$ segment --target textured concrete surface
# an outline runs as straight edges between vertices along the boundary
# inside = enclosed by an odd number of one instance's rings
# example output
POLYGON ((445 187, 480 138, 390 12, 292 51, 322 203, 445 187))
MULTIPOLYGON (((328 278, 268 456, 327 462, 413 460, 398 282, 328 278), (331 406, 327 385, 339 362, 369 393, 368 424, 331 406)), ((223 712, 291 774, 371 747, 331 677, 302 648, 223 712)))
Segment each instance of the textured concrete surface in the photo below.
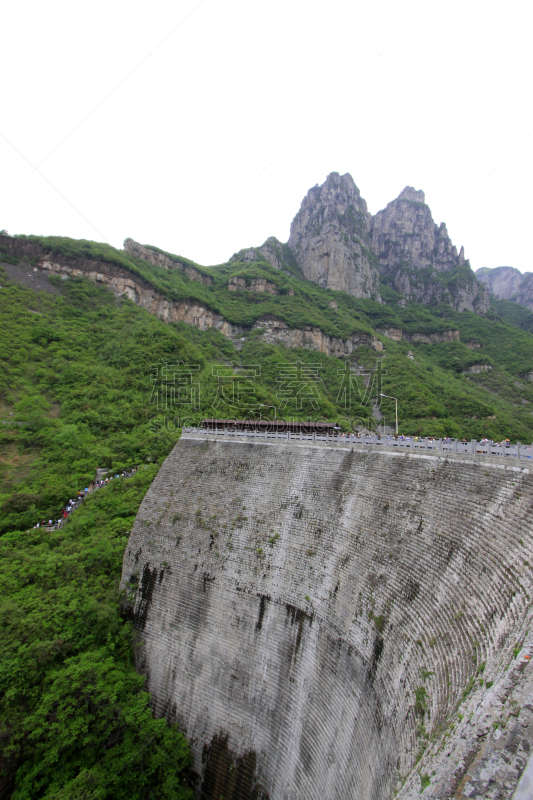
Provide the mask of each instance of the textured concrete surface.
POLYGON ((530 800, 533 796, 533 759, 530 758, 528 762, 517 787, 513 796, 513 800, 530 800))
POLYGON ((204 800, 260 800, 386 800, 393 797, 479 797, 510 798, 526 762, 533 736, 533 677, 527 655, 531 653, 532 533, 533 482, 528 468, 457 456, 444 457, 383 451, 352 452, 322 445, 220 441, 185 435, 166 460, 140 508, 124 558, 123 582, 129 610, 139 633, 138 667, 146 673, 157 713, 178 722, 192 740, 199 795, 204 800))

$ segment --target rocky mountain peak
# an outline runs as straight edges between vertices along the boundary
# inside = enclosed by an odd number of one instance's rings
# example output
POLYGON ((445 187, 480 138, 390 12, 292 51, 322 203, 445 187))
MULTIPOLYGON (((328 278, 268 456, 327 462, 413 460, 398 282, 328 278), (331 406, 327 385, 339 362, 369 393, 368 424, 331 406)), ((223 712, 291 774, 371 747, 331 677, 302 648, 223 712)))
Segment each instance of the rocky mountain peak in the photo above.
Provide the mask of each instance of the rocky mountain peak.
POLYGON ((498 299, 502 299, 509 300, 518 293, 523 277, 518 269, 507 266, 492 268, 482 268, 476 271, 476 275, 477 279, 485 284, 491 293, 498 299))
POLYGON ((319 198, 326 204, 340 201, 340 203, 345 205, 351 203, 357 204, 361 201, 366 212, 366 202, 360 197, 360 192, 351 175, 347 173, 341 176, 338 172, 332 172, 327 177, 325 182, 321 185, 315 185, 308 193, 302 202, 302 206, 319 198))
POLYGON ((413 202, 425 204, 425 193, 421 190, 417 190, 412 187, 408 186, 403 189, 403 190, 398 197, 397 200, 406 200, 410 202, 413 202))
POLYGON ((293 260, 292 275, 299 269, 306 278, 324 287, 346 292, 360 298, 374 298, 380 302, 379 279, 404 295, 403 304, 408 298, 423 303, 448 302, 459 312, 466 309, 483 314, 489 309, 488 291, 477 281, 461 246, 459 254, 451 240, 445 223, 436 224, 422 190, 407 185, 398 196, 374 216, 369 215, 367 205, 351 175, 331 172, 322 185, 316 185, 308 191, 291 225, 290 236, 287 245, 269 239, 261 248, 255 248, 249 258, 264 258, 277 268, 287 270, 287 259, 293 260), (461 268, 460 281, 455 271, 461 268))
POLYGON ((368 235, 368 225, 370 218, 365 200, 361 197, 360 192, 350 174, 341 175, 333 171, 327 178, 323 185, 312 187, 302 202, 301 207, 291 226, 291 236, 288 243, 291 247, 291 240, 297 237, 304 226, 311 224, 315 226, 330 223, 332 227, 350 233, 357 233, 363 237, 368 235))
POLYGON ((477 281, 465 258, 463 249, 458 253, 449 236, 445 222, 435 224, 429 206, 425 204, 425 193, 410 187, 406 187, 399 196, 371 218, 371 248, 378 261, 380 273, 387 283, 407 297, 423 303, 438 302, 449 302, 458 310, 468 309, 483 314, 489 307, 487 292, 477 281), (450 291, 445 280, 439 279, 437 273, 451 273, 461 266, 466 266, 468 271, 463 275, 460 289, 450 291))
POLYGON ((292 224, 288 245, 294 253, 297 262, 306 277, 324 287, 348 292, 359 297, 379 297, 379 275, 368 251, 370 243, 369 231, 371 218, 366 204, 350 174, 341 175, 334 172, 329 175, 324 183, 309 190, 292 224))
POLYGON ((510 300, 524 306, 533 312, 533 273, 527 272, 522 274, 518 269, 508 266, 503 266, 494 268, 481 268, 475 272, 477 279, 487 286, 490 293, 497 299, 510 300))

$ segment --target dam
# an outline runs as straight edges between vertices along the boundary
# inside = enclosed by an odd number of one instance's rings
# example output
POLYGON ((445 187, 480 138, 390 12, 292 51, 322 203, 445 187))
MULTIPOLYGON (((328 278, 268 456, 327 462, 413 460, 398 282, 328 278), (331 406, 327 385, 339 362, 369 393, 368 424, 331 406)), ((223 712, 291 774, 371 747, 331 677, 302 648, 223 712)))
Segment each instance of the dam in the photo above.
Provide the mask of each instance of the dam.
POLYGON ((191 742, 197 778, 197 796, 203 800, 368 800, 481 797, 510 798, 525 766, 533 741, 532 595, 533 591, 533 485, 529 462, 466 454, 353 447, 329 443, 243 439, 191 432, 182 435, 142 502, 125 552, 122 582, 125 608, 137 631, 136 667, 146 675, 156 714, 180 725, 191 742))

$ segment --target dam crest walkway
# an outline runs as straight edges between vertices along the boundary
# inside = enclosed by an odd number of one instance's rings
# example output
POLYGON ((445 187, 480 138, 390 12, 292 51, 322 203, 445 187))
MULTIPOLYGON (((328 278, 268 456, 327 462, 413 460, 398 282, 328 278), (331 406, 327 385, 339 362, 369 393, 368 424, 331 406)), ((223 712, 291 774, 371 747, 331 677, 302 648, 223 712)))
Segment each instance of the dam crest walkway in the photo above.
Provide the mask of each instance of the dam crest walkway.
POLYGON ((341 436, 314 433, 269 431, 244 431, 227 429, 190 428, 183 428, 183 436, 190 438, 199 436, 211 440, 258 443, 295 444, 328 445, 340 449, 347 448, 359 450, 377 450, 388 452, 414 453, 446 457, 460 455, 494 457, 494 460, 519 459, 533 459, 533 446, 520 443, 505 445, 483 443, 473 440, 466 442, 455 439, 439 439, 427 438, 395 439, 394 437, 373 435, 359 436, 352 434, 341 436))

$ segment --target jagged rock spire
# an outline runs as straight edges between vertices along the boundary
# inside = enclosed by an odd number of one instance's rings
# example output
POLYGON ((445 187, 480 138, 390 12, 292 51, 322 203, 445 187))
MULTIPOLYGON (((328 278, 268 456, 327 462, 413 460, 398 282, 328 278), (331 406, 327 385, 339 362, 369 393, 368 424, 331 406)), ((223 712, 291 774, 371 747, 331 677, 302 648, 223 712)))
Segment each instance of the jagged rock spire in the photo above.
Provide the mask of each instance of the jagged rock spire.
MULTIPOLYGON (((462 247, 458 253, 449 236, 445 222, 435 224, 423 191, 407 185, 396 199, 372 217, 351 175, 332 172, 324 183, 309 190, 291 226, 288 246, 305 277, 324 287, 344 291, 361 298, 373 297, 379 301, 379 278, 407 297, 422 303, 448 302, 459 311, 466 309, 482 314, 489 309, 488 292, 476 279, 472 271, 463 272, 460 283, 446 285, 438 273, 450 273, 463 264, 470 268, 462 247)), ((278 260, 266 248, 261 254, 279 269, 278 260)))
POLYGON ((466 262, 463 249, 458 253, 449 236, 445 222, 435 224, 429 207, 425 202, 424 192, 416 190, 412 187, 406 187, 399 196, 371 218, 371 249, 378 261, 380 273, 385 280, 401 293, 422 303, 439 302, 449 302, 458 310, 466 309, 484 313, 489 307, 487 292, 478 284, 472 272, 471 280, 458 287, 456 294, 440 281, 435 273, 449 273, 466 262))
POLYGON ((421 190, 417 190, 412 187, 408 186, 403 189, 397 199, 400 200, 406 200, 412 202, 421 203, 425 204, 425 193, 421 190))
POLYGON ((302 202, 301 207, 292 224, 288 243, 306 277, 324 287, 344 291, 359 297, 379 297, 379 274, 368 253, 370 216, 366 204, 350 174, 340 175, 334 172, 329 175, 324 184, 311 188, 302 202))

